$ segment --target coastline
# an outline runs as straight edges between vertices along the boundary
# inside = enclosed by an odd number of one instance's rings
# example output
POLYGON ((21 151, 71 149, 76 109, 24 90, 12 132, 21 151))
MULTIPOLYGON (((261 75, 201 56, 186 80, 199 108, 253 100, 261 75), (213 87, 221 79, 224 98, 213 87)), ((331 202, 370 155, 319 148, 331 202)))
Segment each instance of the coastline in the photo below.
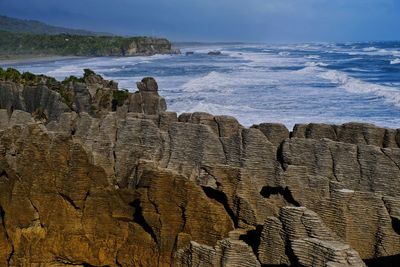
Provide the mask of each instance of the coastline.
POLYGON ((0 56, 0 65, 6 65, 19 64, 30 63, 43 62, 61 60, 76 59, 83 58, 85 57, 77 56, 53 56, 49 55, 44 56, 26 55, 17 56, 11 55, 13 56, 8 56, 11 58, 0 56))
POLYGON ((400 251, 398 245, 398 226, 391 223, 400 206, 399 199, 400 175, 398 157, 400 150, 400 131, 380 128, 369 124, 347 123, 342 125, 298 124, 292 132, 280 123, 262 123, 248 128, 241 125, 234 117, 197 112, 178 114, 169 111, 155 79, 147 76, 137 83, 137 92, 121 91, 117 85, 86 68, 82 77, 70 77, 60 83, 49 77, 11 73, 0 84, 3 97, 0 106, 0 178, 4 181, 0 187, 0 216, 9 220, 10 224, 0 224, 0 233, 11 232, 10 237, 1 240, 10 249, 0 257, 0 262, 11 261, 14 267, 39 259, 40 263, 56 262, 74 248, 85 248, 89 243, 94 249, 94 255, 84 250, 69 256, 68 263, 87 263, 91 266, 113 266, 119 247, 128 247, 127 253, 121 252, 118 266, 131 266, 135 260, 143 266, 187 266, 191 259, 211 258, 212 262, 220 262, 223 257, 247 260, 237 266, 265 266, 289 263, 286 245, 297 257, 293 265, 321 266, 299 262, 307 255, 318 255, 318 262, 325 262, 350 254, 354 266, 366 266, 362 260, 395 262, 400 251), (17 240, 22 220, 38 222, 24 233, 27 238, 17 240), (393 249, 378 257, 374 254, 381 241, 380 232, 385 237, 384 241, 393 249), (41 250, 24 255, 24 248, 36 245, 39 236, 41 250), (268 258, 270 243, 277 247, 276 258, 268 258), (183 235, 187 239, 184 244, 175 247, 174 242, 183 235), (214 247, 196 241, 195 236, 214 243, 214 247), (71 244, 70 235, 77 235, 70 248, 53 244, 71 244), (347 231, 352 236, 339 238, 338 231, 347 231), (99 236, 86 241, 94 229, 99 236), (254 250, 250 240, 260 240, 254 250), (350 241, 366 239, 371 242, 354 243, 350 241), (186 222, 190 222, 192 228, 182 227, 186 222), (106 251, 104 258, 95 251, 106 251), (51 227, 64 230, 62 235, 51 227), (299 251, 296 242, 305 246, 299 251), (162 247, 161 241, 171 245, 162 247), (23 245, 13 247, 18 241, 23 245), (117 246, 107 246, 111 242, 117 246))

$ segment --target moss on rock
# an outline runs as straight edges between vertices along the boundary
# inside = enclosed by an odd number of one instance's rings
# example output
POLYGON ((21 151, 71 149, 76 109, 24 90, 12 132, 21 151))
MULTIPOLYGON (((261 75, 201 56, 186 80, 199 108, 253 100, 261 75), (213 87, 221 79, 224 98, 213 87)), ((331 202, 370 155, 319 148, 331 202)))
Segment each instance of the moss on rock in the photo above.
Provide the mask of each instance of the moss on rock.
POLYGON ((126 90, 118 90, 113 92, 113 102, 116 103, 117 106, 122 106, 126 100, 129 96, 129 92, 126 90))

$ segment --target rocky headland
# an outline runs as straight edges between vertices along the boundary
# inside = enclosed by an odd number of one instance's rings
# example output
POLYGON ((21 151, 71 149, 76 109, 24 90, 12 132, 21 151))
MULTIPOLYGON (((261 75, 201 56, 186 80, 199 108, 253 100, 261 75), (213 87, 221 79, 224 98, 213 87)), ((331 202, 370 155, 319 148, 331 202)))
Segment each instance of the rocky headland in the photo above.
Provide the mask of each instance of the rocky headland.
POLYGON ((0 30, 0 58, 11 59, 16 58, 27 57, 72 56, 130 56, 164 54, 173 54, 180 53, 179 49, 173 48, 171 42, 165 38, 145 37, 98 36, 90 36, 66 34, 59 34, 55 35, 26 33, 3 31, 0 30))
POLYGON ((314 124, 298 125, 291 132, 282 124, 265 123, 245 128, 233 117, 196 113, 177 114, 167 111, 166 101, 159 95, 156 81, 149 77, 137 83, 138 91, 134 93, 118 89, 117 83, 106 80, 88 69, 82 78, 70 77, 61 82, 46 76, 0 69, 0 266, 263 266, 396 266, 400 259, 400 130, 380 128, 370 124, 350 123, 339 125, 314 124))

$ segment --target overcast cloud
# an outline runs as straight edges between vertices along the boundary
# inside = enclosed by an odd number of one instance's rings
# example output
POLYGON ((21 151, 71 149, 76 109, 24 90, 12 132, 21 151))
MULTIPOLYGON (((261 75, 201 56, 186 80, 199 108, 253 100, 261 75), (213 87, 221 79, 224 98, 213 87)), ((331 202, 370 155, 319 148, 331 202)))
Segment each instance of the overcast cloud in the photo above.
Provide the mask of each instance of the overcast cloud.
POLYGON ((97 0, 71 0, 67 1, 51 0, 0 0, 0 14, 24 18, 30 18, 61 26, 111 32, 119 34, 132 34, 164 36, 174 40, 205 41, 294 42, 313 41, 349 41, 400 40, 400 0, 394 0, 249 0, 245 1, 231 0, 97 0))

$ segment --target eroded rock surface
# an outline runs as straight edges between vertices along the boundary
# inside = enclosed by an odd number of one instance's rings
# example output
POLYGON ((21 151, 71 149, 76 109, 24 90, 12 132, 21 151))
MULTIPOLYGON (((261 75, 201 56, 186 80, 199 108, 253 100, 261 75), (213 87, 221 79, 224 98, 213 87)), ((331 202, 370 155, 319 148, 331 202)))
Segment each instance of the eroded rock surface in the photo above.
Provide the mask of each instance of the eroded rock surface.
POLYGON ((215 116, 205 113, 177 114, 166 111, 165 100, 158 95, 158 86, 153 78, 146 78, 137 84, 139 91, 135 93, 120 91, 115 83, 106 81, 96 74, 87 72, 83 80, 65 83, 71 95, 70 104, 64 109, 51 109, 62 106, 61 90, 48 86, 46 94, 56 96, 46 100, 21 97, 26 86, 10 81, 0 82, 0 96, 10 94, 10 88, 17 88, 16 100, 1 99, 0 126, 0 266, 275 266, 365 266, 364 260, 373 267, 376 259, 395 260, 400 251, 400 149, 398 145, 398 131, 363 124, 327 125, 297 125, 291 134, 283 125, 266 123, 246 129, 230 116, 215 116), (34 111, 39 108, 45 112, 46 120, 38 119, 34 111), (35 108, 28 108, 27 103, 32 103, 35 108))

